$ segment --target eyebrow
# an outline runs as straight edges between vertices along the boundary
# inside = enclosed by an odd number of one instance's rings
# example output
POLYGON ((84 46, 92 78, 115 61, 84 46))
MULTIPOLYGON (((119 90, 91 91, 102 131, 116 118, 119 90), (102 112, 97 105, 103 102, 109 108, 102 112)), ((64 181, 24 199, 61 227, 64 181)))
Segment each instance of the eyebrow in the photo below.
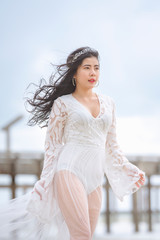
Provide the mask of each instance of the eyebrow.
MULTIPOLYGON (((92 66, 89 64, 84 64, 86 65, 82 65, 85 66, 92 66)), ((93 66, 98 66, 99 68, 99 65, 95 65, 93 66)))

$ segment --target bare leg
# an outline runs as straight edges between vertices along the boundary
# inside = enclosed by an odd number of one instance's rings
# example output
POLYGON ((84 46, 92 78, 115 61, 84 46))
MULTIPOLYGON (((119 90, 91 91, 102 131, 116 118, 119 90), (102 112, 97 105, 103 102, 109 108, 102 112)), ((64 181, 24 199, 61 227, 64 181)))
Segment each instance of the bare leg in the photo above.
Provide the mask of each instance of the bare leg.
POLYGON ((88 208, 88 202, 86 192, 83 185, 76 175, 66 170, 61 170, 55 174, 55 180, 56 192, 58 203, 65 220, 69 230, 71 238, 69 239, 74 240, 91 240, 91 233, 89 217, 88 208))
POLYGON ((91 230, 91 236, 93 236, 96 226, 100 212, 102 199, 102 188, 100 185, 95 191, 91 192, 88 196, 88 200, 89 214, 91 230))

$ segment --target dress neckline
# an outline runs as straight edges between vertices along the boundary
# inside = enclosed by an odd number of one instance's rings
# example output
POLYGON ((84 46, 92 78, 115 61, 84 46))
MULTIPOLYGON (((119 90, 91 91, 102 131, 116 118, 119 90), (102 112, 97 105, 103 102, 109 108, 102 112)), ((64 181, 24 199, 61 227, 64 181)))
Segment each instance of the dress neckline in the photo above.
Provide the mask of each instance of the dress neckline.
POLYGON ((99 107, 100 109, 98 114, 95 118, 88 109, 88 108, 84 106, 86 105, 84 105, 75 98, 72 94, 71 92, 70 96, 71 94, 72 99, 76 100, 74 101, 76 102, 87 111, 90 116, 94 119, 96 119, 100 116, 101 112, 101 104, 100 97, 98 93, 95 93, 99 102, 99 107))

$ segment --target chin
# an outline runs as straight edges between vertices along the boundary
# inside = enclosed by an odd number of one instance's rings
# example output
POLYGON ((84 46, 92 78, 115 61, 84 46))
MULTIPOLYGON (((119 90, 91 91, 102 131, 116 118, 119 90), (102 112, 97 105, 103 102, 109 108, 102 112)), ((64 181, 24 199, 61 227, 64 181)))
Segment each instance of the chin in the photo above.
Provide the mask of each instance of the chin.
POLYGON ((89 89, 93 89, 94 88, 94 84, 93 86, 86 87, 89 89))

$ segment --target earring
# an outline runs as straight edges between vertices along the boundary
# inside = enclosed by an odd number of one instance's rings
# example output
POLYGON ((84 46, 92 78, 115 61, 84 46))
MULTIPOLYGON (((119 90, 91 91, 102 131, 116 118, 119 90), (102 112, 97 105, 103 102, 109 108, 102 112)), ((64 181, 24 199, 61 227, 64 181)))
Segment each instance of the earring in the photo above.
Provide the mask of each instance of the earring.
POLYGON ((73 76, 72 81, 73 86, 76 86, 75 82, 76 84, 76 80, 73 76))
POLYGON ((93 87, 97 87, 99 85, 99 81, 98 80, 98 84, 93 87))

